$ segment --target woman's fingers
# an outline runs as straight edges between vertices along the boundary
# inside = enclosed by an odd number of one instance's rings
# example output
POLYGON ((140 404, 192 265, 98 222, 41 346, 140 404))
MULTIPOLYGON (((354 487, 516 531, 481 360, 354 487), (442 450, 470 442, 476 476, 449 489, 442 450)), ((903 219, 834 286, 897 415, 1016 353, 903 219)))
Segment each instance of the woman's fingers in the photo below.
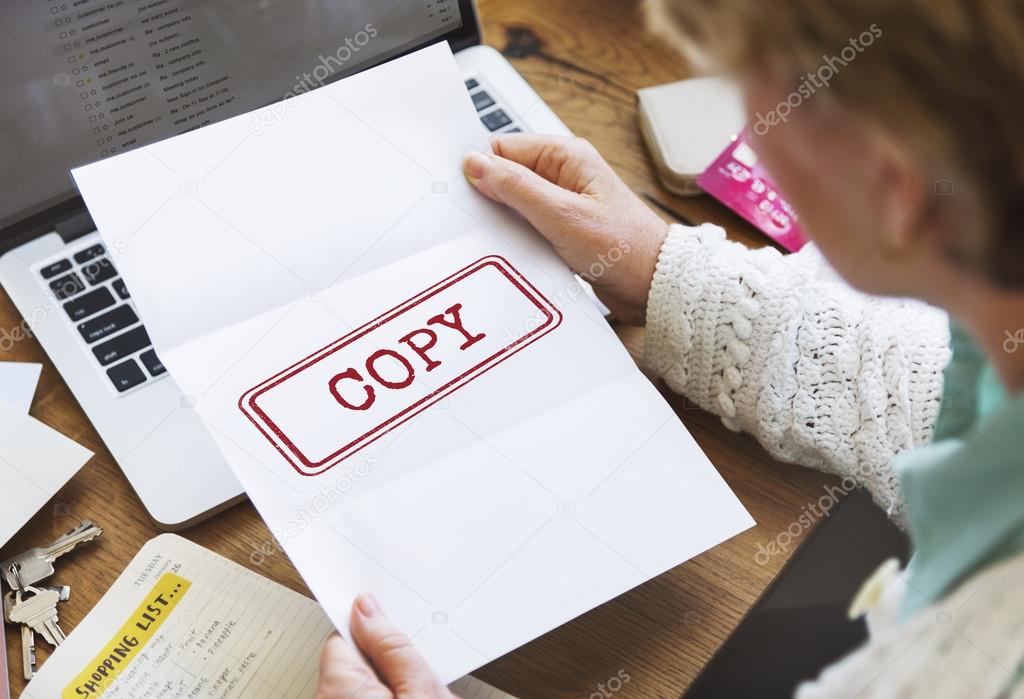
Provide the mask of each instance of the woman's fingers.
POLYGON ((495 155, 471 152, 466 155, 464 162, 464 171, 470 183, 486 196, 518 211, 543 233, 548 234, 545 224, 553 212, 564 208, 573 194, 547 180, 520 163, 495 155))
POLYGON ((400 629, 387 619, 376 600, 370 594, 358 597, 353 606, 350 627, 354 639, 375 669, 382 682, 398 697, 449 698, 451 694, 438 681, 430 668, 409 639, 400 629))
POLYGON ((491 143, 494 154, 520 164, 553 183, 572 192, 583 193, 587 185, 608 171, 607 165, 593 146, 586 140, 579 138, 520 133, 493 136, 491 143))
POLYGON ((495 154, 518 163, 536 172, 542 156, 551 148, 553 144, 567 139, 561 137, 545 136, 534 134, 516 133, 503 136, 495 136, 491 138, 491 145, 495 154))
POLYGON ((491 141, 495 154, 470 153, 466 157, 464 167, 467 178, 483 194, 518 211, 546 238, 571 269, 589 276, 597 293, 617 317, 629 323, 644 323, 648 293, 661 245, 667 235, 668 225, 631 191, 589 143, 581 139, 521 134, 504 134, 491 141))
POLYGON ((326 642, 321 659, 320 678, 316 699, 455 699, 451 693, 441 684, 405 634, 387 619, 373 596, 365 595, 358 598, 353 605, 350 624, 352 635, 362 654, 337 634, 333 634, 326 642))
POLYGON ((376 674, 359 654, 356 649, 338 634, 334 633, 328 638, 323 650, 320 666, 320 676, 316 699, 346 699, 357 696, 361 699, 393 699, 393 693, 380 682, 376 674))
POLYGON ((492 149, 496 155, 520 164, 553 183, 565 187, 566 183, 560 177, 564 165, 567 161, 580 156, 576 144, 583 140, 566 137, 521 133, 494 136, 491 140, 492 149))

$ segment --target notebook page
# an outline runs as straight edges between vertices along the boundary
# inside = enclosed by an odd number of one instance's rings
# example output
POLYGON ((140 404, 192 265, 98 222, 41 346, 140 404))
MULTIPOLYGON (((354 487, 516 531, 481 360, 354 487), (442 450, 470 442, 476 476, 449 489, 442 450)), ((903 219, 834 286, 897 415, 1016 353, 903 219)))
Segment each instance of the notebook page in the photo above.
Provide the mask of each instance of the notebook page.
POLYGON ((157 697, 312 697, 315 692, 321 648, 334 627, 315 602, 176 535, 164 534, 147 543, 98 604, 43 666, 22 696, 31 699, 75 698, 86 697, 149 699, 157 697))

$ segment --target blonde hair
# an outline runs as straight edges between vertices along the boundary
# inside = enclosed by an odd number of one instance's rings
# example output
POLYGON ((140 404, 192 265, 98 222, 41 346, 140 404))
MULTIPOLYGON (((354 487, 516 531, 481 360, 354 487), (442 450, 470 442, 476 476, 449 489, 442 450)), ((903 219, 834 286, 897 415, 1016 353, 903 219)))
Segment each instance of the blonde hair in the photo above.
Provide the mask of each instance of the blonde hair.
POLYGON ((1024 4, 1022 0, 699 0, 655 0, 647 18, 652 29, 669 37, 701 70, 736 74, 767 67, 800 85, 828 76, 823 97, 880 125, 937 179, 931 204, 944 215, 944 244, 954 258, 995 284, 1024 287, 1024 210, 1024 4))

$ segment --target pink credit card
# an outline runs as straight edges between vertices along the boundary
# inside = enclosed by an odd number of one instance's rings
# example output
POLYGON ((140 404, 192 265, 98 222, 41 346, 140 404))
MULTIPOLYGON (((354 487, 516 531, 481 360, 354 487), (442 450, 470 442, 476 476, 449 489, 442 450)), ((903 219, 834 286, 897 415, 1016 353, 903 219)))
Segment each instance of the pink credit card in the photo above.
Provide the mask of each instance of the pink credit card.
POLYGON ((763 167, 748 141, 748 133, 743 131, 718 157, 698 179, 698 184, 704 191, 713 196, 789 251, 798 251, 806 242, 798 218, 792 207, 782 196, 763 167))

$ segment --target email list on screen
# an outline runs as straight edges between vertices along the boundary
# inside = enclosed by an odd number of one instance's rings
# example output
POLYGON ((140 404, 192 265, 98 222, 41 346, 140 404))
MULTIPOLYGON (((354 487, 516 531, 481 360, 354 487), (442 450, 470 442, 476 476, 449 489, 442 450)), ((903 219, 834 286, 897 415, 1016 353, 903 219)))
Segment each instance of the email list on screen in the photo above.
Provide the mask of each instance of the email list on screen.
MULTIPOLYGON (((127 151, 314 89, 451 30, 462 23, 458 0, 365 0, 330 3, 272 0, 257 5, 246 0, 145 0, 141 2, 80 0, 70 14, 38 0, 5 0, 0 7, 0 25, 13 40, 0 41, 0 63, 15 79, 5 79, 0 118, 7 134, 0 141, 0 161, 20 163, 18 168, 5 168, 0 175, 0 224, 43 203, 55 203, 73 194, 68 168, 127 151), (22 46, 38 47, 28 53, 22 46)), ((267 125, 253 123, 254 132, 267 125)))

